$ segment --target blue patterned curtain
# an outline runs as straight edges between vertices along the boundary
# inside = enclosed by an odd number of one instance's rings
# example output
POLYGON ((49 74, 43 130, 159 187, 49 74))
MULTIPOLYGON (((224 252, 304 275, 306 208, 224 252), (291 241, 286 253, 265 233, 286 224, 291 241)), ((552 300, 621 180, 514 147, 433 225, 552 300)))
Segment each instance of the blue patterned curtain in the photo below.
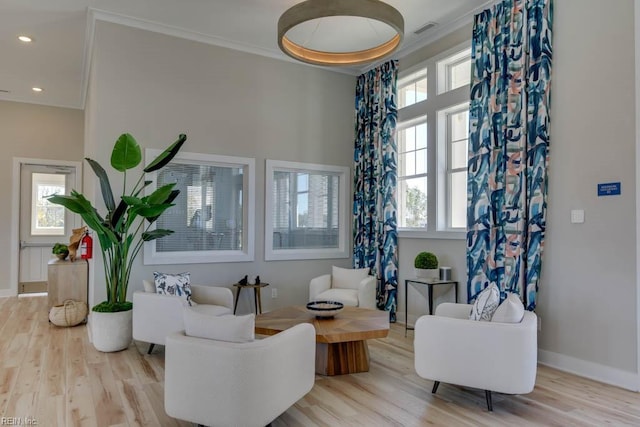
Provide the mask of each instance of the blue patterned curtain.
POLYGON ((475 16, 472 45, 472 69, 468 179, 467 245, 468 297, 470 302, 490 283, 496 283, 503 299, 508 291, 520 294, 528 310, 535 309, 541 266, 541 260, 546 222, 547 166, 549 161, 550 87, 552 52, 552 0, 504 0, 475 16))
POLYGON ((390 61, 360 76, 357 81, 355 102, 356 118, 354 162, 355 162, 353 211, 354 217, 354 253, 353 262, 354 268, 369 267, 378 279, 378 307, 390 311, 390 322, 396 321, 396 299, 398 280, 396 202, 397 164, 396 126, 397 118, 397 61, 390 61))

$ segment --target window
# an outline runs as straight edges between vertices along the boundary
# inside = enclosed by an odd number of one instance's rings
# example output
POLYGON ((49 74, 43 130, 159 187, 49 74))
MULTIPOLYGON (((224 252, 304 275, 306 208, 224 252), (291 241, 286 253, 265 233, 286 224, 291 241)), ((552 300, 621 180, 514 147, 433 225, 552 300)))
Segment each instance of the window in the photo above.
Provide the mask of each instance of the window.
POLYGON ((65 194, 65 185, 66 175, 62 174, 48 173, 32 173, 32 202, 31 235, 36 236, 63 236, 65 233, 65 210, 63 206, 50 203, 46 197, 55 194, 65 194))
POLYGON ((427 69, 422 69, 398 80, 397 86, 398 88, 398 107, 403 108, 425 100, 427 99, 427 69))
POLYGON ((444 112, 446 131, 446 137, 445 137, 447 164, 446 170, 448 187, 446 196, 447 204, 447 228, 456 229, 466 228, 467 183, 468 134, 468 127, 469 117, 468 104, 463 104, 444 112))
POLYGON ((265 212, 265 260, 343 258, 348 257, 348 236, 347 217, 348 205, 347 192, 350 168, 334 166, 267 160, 266 173, 265 212))
POLYGON ((455 48, 401 73, 398 80, 399 106, 397 133, 398 155, 398 223, 401 237, 461 237, 460 231, 466 227, 466 192, 469 86, 471 75, 470 49, 466 45, 455 48))
MULTIPOLYGON (((254 241, 253 237, 254 209, 254 159, 190 153, 179 153, 170 163, 161 170, 149 175, 153 182, 149 187, 149 191, 166 184, 173 183, 180 193, 174 202, 175 206, 167 210, 154 224, 158 228, 173 230, 174 234, 146 243, 144 260, 145 264, 171 264, 249 261, 253 260, 254 241)), ((149 158, 154 158, 161 153, 157 150, 146 150, 145 155, 149 158)))
POLYGON ((469 48, 447 56, 443 59, 437 62, 437 67, 439 76, 438 89, 439 94, 453 90, 470 84, 471 80, 471 49, 469 48))
POLYGON ((399 211, 403 213, 399 218, 399 227, 412 228, 425 228, 427 224, 427 185, 428 181, 427 164, 427 125, 426 117, 420 119, 416 122, 406 122, 398 131, 397 141, 399 154, 398 193, 398 199, 399 211))

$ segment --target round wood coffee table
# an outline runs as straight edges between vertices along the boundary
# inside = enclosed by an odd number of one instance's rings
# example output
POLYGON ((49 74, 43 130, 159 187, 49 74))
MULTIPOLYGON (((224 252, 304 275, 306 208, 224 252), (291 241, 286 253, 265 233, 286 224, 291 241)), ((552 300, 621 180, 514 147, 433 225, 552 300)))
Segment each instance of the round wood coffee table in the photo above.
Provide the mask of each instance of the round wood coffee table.
POLYGON ((311 323, 316 329, 316 373, 323 375, 335 375, 365 372, 369 371, 369 353, 366 340, 387 337, 389 330, 389 313, 384 311, 351 307, 346 307, 333 318, 317 318, 306 310, 306 306, 294 306, 279 309, 255 316, 255 334, 274 335, 299 323, 311 323))

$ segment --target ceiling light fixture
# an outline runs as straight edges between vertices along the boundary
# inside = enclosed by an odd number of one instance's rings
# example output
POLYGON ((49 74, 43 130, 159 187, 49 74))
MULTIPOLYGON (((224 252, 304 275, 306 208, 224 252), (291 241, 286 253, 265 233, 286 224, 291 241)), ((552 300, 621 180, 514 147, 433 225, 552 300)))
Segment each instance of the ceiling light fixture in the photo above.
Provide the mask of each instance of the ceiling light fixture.
POLYGON ((39 87, 32 87, 32 91, 39 93, 39 92, 43 92, 43 89, 39 87))
MULTIPOLYGON (((311 64, 333 66, 357 65, 372 62, 385 56, 395 51, 402 41, 404 34, 404 20, 401 14, 393 7, 378 0, 307 0, 288 9, 280 18, 278 22, 278 43, 281 50, 293 58, 311 64), (333 50, 315 49, 310 46, 317 35, 321 22, 336 17, 352 17, 365 19, 370 32, 378 39, 382 32, 378 28, 380 24, 392 30, 393 36, 381 43, 377 40, 375 45, 359 50, 351 50, 343 51, 339 49, 333 50), (290 30, 312 20, 311 36, 304 36, 303 41, 293 41, 291 36, 287 34, 290 30)), ((340 41, 344 43, 348 42, 345 37, 340 41)), ((331 36, 336 37, 335 32, 331 36)))
POLYGON ((25 35, 20 35, 17 37, 19 41, 26 43, 29 43, 33 41, 34 40, 30 37, 25 35))

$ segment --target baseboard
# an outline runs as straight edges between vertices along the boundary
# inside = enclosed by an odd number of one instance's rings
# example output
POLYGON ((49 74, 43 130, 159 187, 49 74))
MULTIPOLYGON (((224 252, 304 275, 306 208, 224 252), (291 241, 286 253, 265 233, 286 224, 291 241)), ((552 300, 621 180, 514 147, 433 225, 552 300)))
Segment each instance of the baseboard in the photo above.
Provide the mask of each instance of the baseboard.
POLYGON ((0 298, 10 297, 14 297, 17 296, 17 291, 12 289, 0 289, 0 298))
POLYGON ((538 349, 538 362, 543 365, 584 377, 604 383, 616 386, 636 392, 639 391, 640 381, 640 377, 637 373, 625 371, 596 363, 583 360, 557 353, 538 349))

